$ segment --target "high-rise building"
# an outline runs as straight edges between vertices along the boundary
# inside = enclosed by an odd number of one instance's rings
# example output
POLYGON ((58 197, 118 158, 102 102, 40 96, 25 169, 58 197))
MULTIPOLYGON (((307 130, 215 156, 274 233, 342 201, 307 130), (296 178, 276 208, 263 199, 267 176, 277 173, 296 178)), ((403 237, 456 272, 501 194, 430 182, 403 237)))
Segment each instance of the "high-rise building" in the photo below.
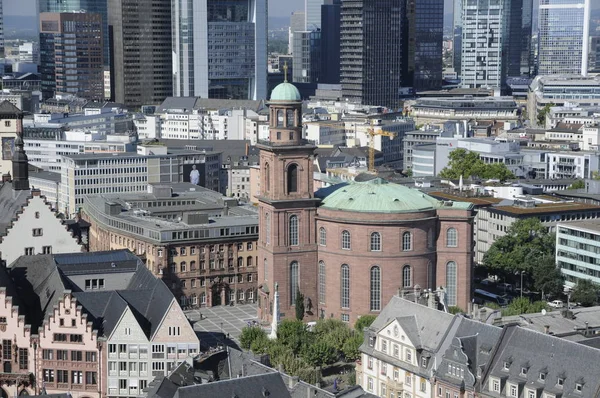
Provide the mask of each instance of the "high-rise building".
POLYGON ((403 86, 412 87, 417 91, 437 89, 442 87, 443 51, 442 46, 443 36, 444 0, 407 0, 407 34, 405 34, 405 45, 406 56, 403 62, 406 67, 403 86))
POLYGON ((0 57, 4 57, 4 40, 3 21, 4 17, 3 16, 3 10, 2 3, 0 0, 0 57))
POLYGON ((331 84, 339 84, 340 80, 340 28, 341 6, 341 0, 325 0, 321 12, 321 57, 320 83, 331 84))
POLYGON ((171 44, 171 0, 109 0, 109 24, 111 44, 111 93, 115 101, 130 107, 138 107, 149 104, 159 104, 173 93, 172 57, 171 44))
POLYGON ((590 53, 589 66, 588 68, 590 72, 596 72, 594 73, 600 72, 600 36, 591 36, 590 39, 590 53))
POLYGON ((194 2, 186 0, 173 0, 172 5, 172 41, 174 96, 196 96, 206 98, 239 99, 265 99, 267 94, 267 0, 238 0, 225 2, 217 0, 194 2))
POLYGON ((402 85, 403 53, 405 24, 405 0, 380 0, 376 1, 354 0, 344 0, 341 7, 340 63, 342 94, 346 99, 364 104, 393 107, 397 108, 399 104, 399 96, 402 85))
POLYGON ((462 28, 460 67, 460 75, 463 86, 472 88, 483 87, 505 88, 507 76, 515 76, 530 75, 530 56, 532 5, 531 0, 462 0, 462 28))
POLYGON ((293 63, 293 71, 292 78, 293 82, 302 83, 318 83, 320 80, 321 54, 321 31, 316 30, 314 31, 300 31, 294 32, 293 63))
POLYGON ((463 0, 454 0, 453 15, 453 63, 454 71, 459 75, 461 71, 461 62, 462 40, 462 4, 463 0))
POLYGON ((587 75, 588 58, 590 11, 590 0, 540 0, 539 4, 538 73, 539 75, 560 74, 576 74, 587 75))
POLYGON ((318 30, 322 28, 321 21, 322 21, 321 16, 322 11, 321 7, 324 3, 324 0, 305 0, 305 23, 304 30, 309 31, 318 30))
POLYGON ((293 42, 294 32, 301 31, 305 31, 305 13, 301 11, 293 11, 290 17, 290 22, 288 42, 288 53, 291 54, 293 53, 293 42))
POLYGON ((90 13, 99 13, 102 17, 103 49, 104 64, 107 68, 110 64, 110 45, 108 23, 108 0, 35 0, 39 2, 39 12, 63 13, 78 12, 84 11, 90 13))
POLYGON ((40 13, 40 68, 42 84, 42 95, 44 99, 55 97, 56 93, 67 94, 91 100, 100 100, 104 99, 103 76, 103 46, 102 15, 94 13, 79 12, 75 13, 40 13))

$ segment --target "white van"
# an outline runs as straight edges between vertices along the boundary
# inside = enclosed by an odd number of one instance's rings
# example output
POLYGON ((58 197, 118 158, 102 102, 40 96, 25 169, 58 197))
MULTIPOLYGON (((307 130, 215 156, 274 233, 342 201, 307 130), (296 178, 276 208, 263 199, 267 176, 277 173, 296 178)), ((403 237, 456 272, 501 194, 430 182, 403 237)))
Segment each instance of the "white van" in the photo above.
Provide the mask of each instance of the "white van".
POLYGON ((548 303, 549 306, 555 308, 563 308, 564 306, 564 305, 563 301, 559 300, 555 300, 553 301, 548 303))

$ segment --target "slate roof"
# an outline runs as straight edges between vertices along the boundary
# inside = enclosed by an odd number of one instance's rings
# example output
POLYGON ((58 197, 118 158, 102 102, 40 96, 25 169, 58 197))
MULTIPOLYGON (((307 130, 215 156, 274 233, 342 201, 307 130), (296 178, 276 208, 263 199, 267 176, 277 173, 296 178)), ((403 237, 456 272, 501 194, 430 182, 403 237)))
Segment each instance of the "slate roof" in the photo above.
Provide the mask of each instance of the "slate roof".
POLYGON ((106 291, 102 292, 97 291, 93 292, 84 292, 74 293, 74 296, 82 306, 84 310, 88 315, 88 321, 92 321, 94 328, 98 331, 98 335, 107 337, 111 335, 119 320, 128 306, 127 302, 115 291, 106 291))
POLYGON ((30 190, 25 190, 13 191, 11 183, 5 183, 0 186, 0 236, 4 236, 6 235, 11 224, 16 218, 17 213, 27 204, 27 201, 30 197, 30 190))
POLYGON ((103 272, 101 273, 114 272, 135 271, 138 267, 140 259, 128 250, 116 250, 114 251, 107 251, 88 253, 84 252, 78 253, 54 254, 53 258, 55 263, 65 275, 86 274, 92 272, 103 272))
POLYGON ((0 102, 0 115, 22 115, 22 111, 17 107, 10 102, 6 100, 0 102))
MULTIPOLYGON (((261 397, 282 398, 291 397, 290 393, 286 387, 279 373, 271 373, 227 380, 198 385, 184 387, 180 387, 173 398, 195 398, 200 396, 211 397, 219 397, 256 398, 261 397)), ((152 398, 149 394, 147 398, 152 398)), ((162 395, 161 398, 167 398, 162 395)))
MULTIPOLYGON (((505 333, 498 347, 491 367, 485 378, 483 388, 489 391, 490 376, 500 378, 523 385, 527 388, 539 389, 565 398, 570 397, 591 398, 596 397, 600 387, 597 364, 600 363, 600 350, 549 335, 522 328, 516 325, 507 325, 505 329, 505 333), (575 391, 577 384, 583 384, 580 392, 575 391), (540 373, 545 373, 545 380, 540 380, 540 373), (558 385, 559 377, 563 379, 563 386, 558 385), (504 370, 505 361, 509 364, 508 370, 504 370), (526 374, 521 373, 523 368, 527 370, 526 374)), ((489 396, 506 396, 506 391, 502 391, 498 394, 485 391, 489 396)), ((503 387, 508 388, 504 382, 503 387)))
POLYGON ((257 112, 266 107, 264 100, 243 100, 217 99, 190 97, 167 97, 160 106, 157 107, 155 113, 157 114, 166 112, 169 110, 186 110, 186 112, 190 112, 195 109, 221 110, 222 109, 237 109, 244 108, 253 110, 257 112))

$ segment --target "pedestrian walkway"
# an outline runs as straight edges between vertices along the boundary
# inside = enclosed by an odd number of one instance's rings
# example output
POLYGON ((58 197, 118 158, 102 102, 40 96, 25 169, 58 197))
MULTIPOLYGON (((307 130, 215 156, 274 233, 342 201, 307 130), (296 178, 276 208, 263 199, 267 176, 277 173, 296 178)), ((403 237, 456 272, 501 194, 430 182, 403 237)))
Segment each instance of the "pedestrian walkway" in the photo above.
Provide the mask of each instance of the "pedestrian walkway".
POLYGON ((184 311, 189 320, 193 322, 195 331, 198 332, 202 347, 204 348, 226 343, 227 337, 234 342, 239 345, 239 338, 242 328, 257 321, 257 308, 256 304, 242 304, 244 305, 226 306, 218 306, 194 310, 184 311))

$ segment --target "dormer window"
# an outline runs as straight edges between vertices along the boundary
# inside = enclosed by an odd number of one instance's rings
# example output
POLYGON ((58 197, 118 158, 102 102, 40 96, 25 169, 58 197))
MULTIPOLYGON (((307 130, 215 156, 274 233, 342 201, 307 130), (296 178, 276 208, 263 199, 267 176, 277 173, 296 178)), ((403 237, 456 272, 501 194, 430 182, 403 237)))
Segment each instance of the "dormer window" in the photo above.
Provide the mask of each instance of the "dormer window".
POLYGON ((557 386, 562 387, 564 384, 564 378, 560 377, 557 380, 557 386))
POLYGON ((521 370, 521 376, 526 376, 528 371, 528 368, 524 367, 522 367, 521 370))
POLYGON ((375 343, 375 338, 374 336, 370 336, 369 339, 369 347, 374 347, 375 343))
POLYGON ((583 384, 581 383, 576 383, 575 387, 575 391, 578 392, 582 392, 583 384))
POLYGON ((539 380, 541 381, 545 381, 546 377, 546 373, 544 372, 540 372, 539 376, 539 380))
POLYGON ((381 344, 381 348, 382 352, 387 353, 387 340, 382 340, 381 344))
POLYGON ((421 362, 422 367, 426 368, 427 366, 428 361, 427 357, 422 357, 421 362))
POLYGON ((504 371, 508 371, 510 367, 510 363, 506 361, 503 364, 503 369, 504 371))

